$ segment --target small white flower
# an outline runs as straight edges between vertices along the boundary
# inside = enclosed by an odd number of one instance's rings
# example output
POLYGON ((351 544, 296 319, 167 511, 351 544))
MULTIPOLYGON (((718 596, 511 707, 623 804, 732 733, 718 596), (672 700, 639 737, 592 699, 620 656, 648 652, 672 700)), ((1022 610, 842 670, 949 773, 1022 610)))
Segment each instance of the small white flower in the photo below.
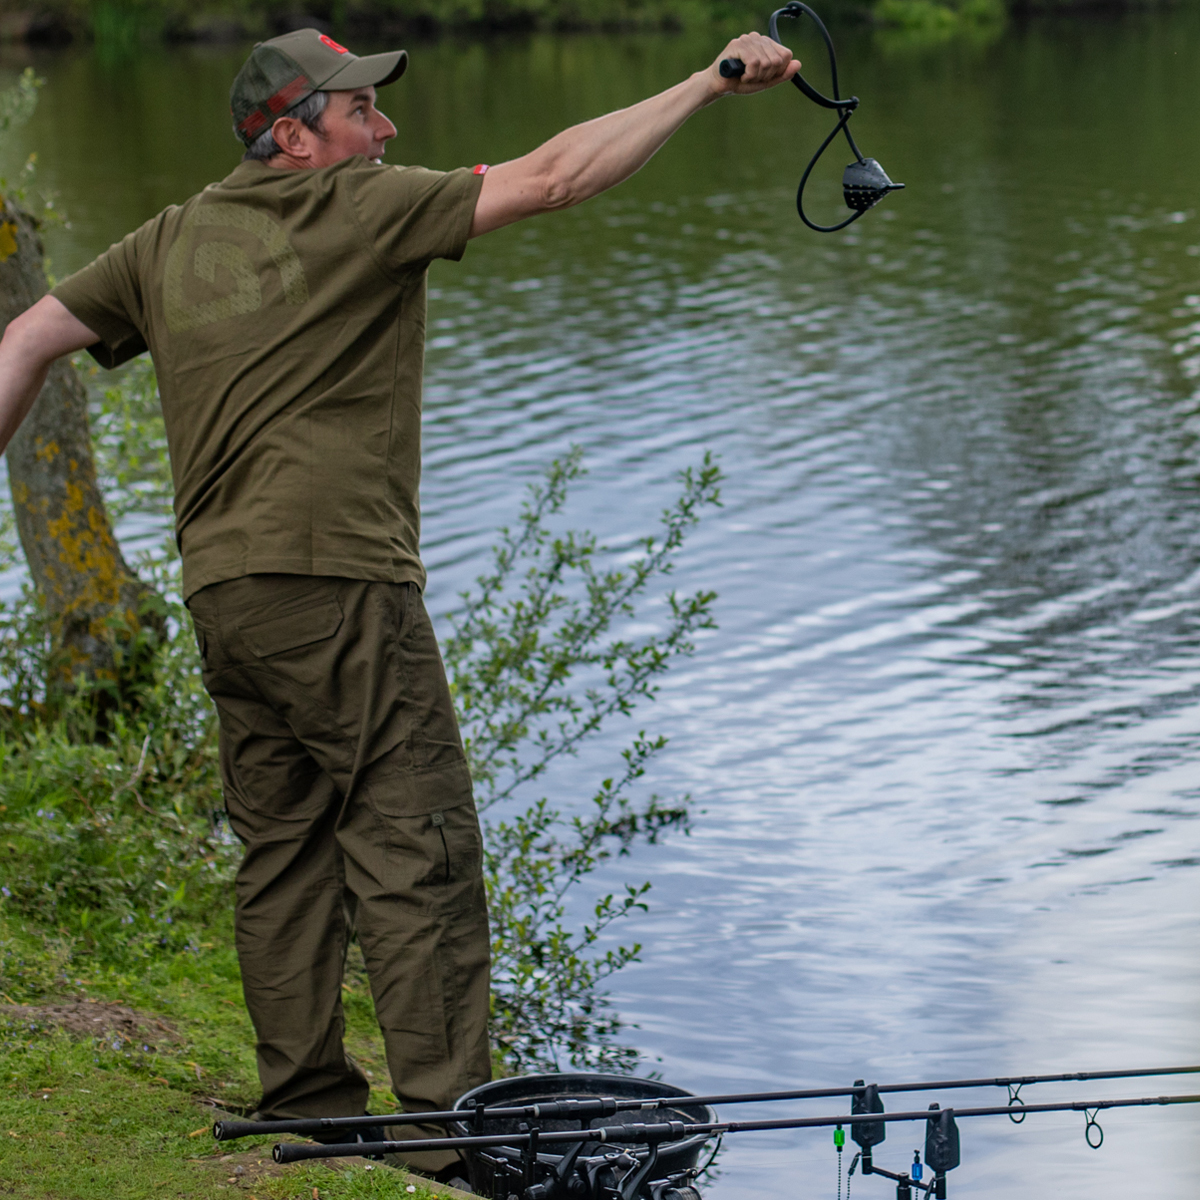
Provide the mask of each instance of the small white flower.
POLYGON ((415 1193, 417 1189, 415 1186, 410 1184, 406 1188, 406 1192, 411 1193, 415 1193))

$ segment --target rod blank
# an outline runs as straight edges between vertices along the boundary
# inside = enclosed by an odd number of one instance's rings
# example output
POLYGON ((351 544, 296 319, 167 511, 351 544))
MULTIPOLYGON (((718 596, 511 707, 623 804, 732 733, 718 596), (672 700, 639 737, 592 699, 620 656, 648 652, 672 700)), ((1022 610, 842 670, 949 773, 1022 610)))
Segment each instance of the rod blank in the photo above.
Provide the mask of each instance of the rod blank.
MULTIPOLYGON (((1200 1103, 1200 1094, 1061 1102, 1020 1106, 1007 1105, 959 1109, 933 1109, 899 1113, 868 1113, 736 1122, 690 1123, 679 1122, 635 1123, 584 1130, 537 1131, 538 1145, 594 1141, 604 1144, 656 1144, 701 1135, 827 1127, 876 1122, 902 1122, 923 1121, 944 1111, 956 1118, 1071 1111, 1087 1113, 1114 1108, 1190 1104, 1200 1103)), ((282 1163, 321 1158, 413 1153, 422 1151, 528 1145, 533 1135, 529 1132, 326 1146, 279 1144, 272 1149, 275 1162, 282 1163)))
MULTIPOLYGON (((335 1118, 298 1119, 266 1122, 219 1121, 214 1124, 214 1138, 220 1142, 246 1136, 285 1134, 310 1135, 318 1133, 376 1126, 469 1122, 475 1119, 537 1119, 549 1117, 584 1117, 607 1116, 619 1111, 648 1110, 667 1107, 769 1102, 798 1099, 826 1099, 859 1094, 862 1086, 838 1087, 766 1092, 664 1097, 641 1100, 617 1100, 611 1097, 559 1100, 530 1105, 444 1111, 335 1118)), ((1186 1066, 918 1082, 877 1085, 879 1094, 990 1087, 1022 1086, 1052 1082, 1076 1082, 1200 1073, 1200 1065, 1186 1066)))
MULTIPOLYGON (((1193 1074, 1200 1073, 1200 1065, 1189 1066, 1086 1072, 916 1082, 876 1085, 879 1093, 905 1093, 987 1087, 1027 1086, 1039 1083, 1072 1082, 1193 1074)), ((687 1104, 712 1105, 775 1101, 780 1100, 829 1098, 854 1095, 864 1090, 860 1086, 688 1097, 687 1104)))

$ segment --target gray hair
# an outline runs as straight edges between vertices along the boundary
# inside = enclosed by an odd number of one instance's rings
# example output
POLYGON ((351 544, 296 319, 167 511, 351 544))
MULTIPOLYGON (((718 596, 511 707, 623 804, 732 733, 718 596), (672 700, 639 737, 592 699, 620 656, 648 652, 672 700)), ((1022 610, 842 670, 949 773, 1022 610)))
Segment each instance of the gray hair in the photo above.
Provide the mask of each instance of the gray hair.
MULTIPOLYGON (((323 134, 322 117, 328 102, 328 93, 323 91, 314 91, 302 101, 280 115, 297 119, 306 127, 319 135, 323 134)), ((250 144, 243 156, 243 161, 250 160, 265 161, 270 159, 283 152, 272 135, 272 128, 267 128, 250 144)))

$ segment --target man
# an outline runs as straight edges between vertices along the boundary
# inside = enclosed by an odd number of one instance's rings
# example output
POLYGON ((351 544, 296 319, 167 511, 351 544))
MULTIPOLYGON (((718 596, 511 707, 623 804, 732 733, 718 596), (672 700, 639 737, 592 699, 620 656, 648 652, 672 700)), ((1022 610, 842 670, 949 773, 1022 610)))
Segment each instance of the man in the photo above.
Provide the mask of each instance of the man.
MULTIPOLYGON (((368 1099, 368 1081, 344 1050, 340 987, 348 942, 357 935, 365 957, 395 1093, 408 1111, 441 1110, 488 1077, 488 940, 479 833, 468 771, 436 642, 421 600, 418 489, 426 268, 434 258, 461 259, 468 240, 517 221, 587 200, 636 172, 689 116, 724 95, 756 93, 790 78, 800 68, 789 50, 756 33, 738 37, 721 54, 746 63, 740 79, 722 79, 716 63, 651 99, 566 130, 521 159, 446 173, 380 164, 395 127, 375 106, 376 89, 399 78, 408 63, 405 51, 359 58, 312 29, 257 45, 233 84, 230 106, 247 157, 224 181, 152 219, 10 323, 0 346, 0 450, 32 406, 54 358, 84 348, 110 368, 149 348, 157 368, 173 471, 184 596, 194 619, 208 690, 219 710, 222 773, 230 822, 246 849, 237 880, 236 936, 246 1001, 255 1024, 263 1117, 361 1115, 368 1099)), ((458 1170, 453 1153, 412 1155, 411 1165, 444 1178, 458 1170)))

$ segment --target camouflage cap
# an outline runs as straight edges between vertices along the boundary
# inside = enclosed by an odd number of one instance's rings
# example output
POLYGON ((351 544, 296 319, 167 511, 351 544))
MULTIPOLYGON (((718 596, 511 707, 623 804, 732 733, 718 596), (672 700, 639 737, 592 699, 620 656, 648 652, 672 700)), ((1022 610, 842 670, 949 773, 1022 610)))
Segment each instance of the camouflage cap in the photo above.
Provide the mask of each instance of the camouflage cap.
POLYGON ((408 56, 404 50, 359 57, 316 29, 309 28, 292 32, 256 45, 231 86, 230 101, 235 131, 243 143, 248 145, 280 117, 315 91, 349 90, 369 85, 382 86, 398 79, 407 68, 408 56))

